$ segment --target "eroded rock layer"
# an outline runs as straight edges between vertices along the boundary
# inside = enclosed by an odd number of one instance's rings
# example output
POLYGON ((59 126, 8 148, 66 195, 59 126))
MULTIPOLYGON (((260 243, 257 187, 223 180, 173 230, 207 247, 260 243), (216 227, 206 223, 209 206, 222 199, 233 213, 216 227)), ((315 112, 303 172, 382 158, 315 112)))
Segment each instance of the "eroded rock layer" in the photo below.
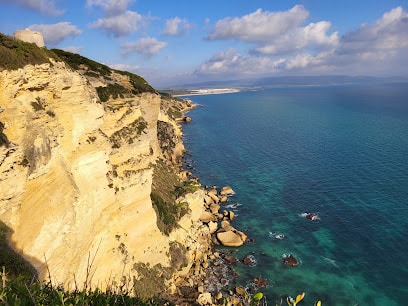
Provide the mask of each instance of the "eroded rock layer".
MULTIPOLYGON (((108 98, 106 102, 101 102, 94 84, 82 74, 72 70, 62 62, 53 61, 40 65, 28 65, 21 69, 0 72, 0 218, 11 230, 11 245, 36 268, 41 279, 47 279, 49 270, 53 281, 70 288, 93 285, 102 289, 113 284, 122 284, 141 277, 140 265, 168 267, 171 273, 186 274, 191 267, 192 257, 203 249, 208 249, 208 237, 202 240, 203 247, 195 242, 202 225, 198 220, 203 210, 204 191, 198 190, 184 198, 189 213, 180 220, 180 225, 169 235, 164 234, 157 226, 157 215, 151 201, 152 183, 154 167, 159 158, 166 160, 174 167, 179 162, 183 151, 180 126, 163 109, 160 95, 154 92, 148 92, 108 98), (175 264, 173 253, 186 255, 186 263, 177 263, 176 270, 170 267, 175 264), (159 135, 167 131, 173 133, 171 140, 159 135)), ((127 77, 120 74, 121 85, 126 86, 131 83, 127 77)), ((94 81, 101 88, 108 86, 104 80, 94 81)), ((169 282, 180 276, 168 276, 169 282)))

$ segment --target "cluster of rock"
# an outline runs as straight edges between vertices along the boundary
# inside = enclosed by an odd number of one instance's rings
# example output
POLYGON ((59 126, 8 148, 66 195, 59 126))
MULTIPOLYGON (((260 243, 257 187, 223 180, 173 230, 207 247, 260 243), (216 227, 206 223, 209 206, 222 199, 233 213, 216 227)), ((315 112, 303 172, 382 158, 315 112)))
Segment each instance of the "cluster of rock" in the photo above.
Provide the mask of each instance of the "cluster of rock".
POLYGON ((191 252, 189 268, 189 272, 175 280, 175 295, 180 297, 178 304, 185 302, 196 303, 200 305, 219 305, 223 304, 226 296, 230 297, 234 294, 224 290, 230 285, 232 280, 237 276, 231 264, 236 263, 238 259, 222 251, 214 249, 214 246, 218 246, 239 247, 247 241, 247 235, 233 227, 230 222, 234 220, 235 215, 233 211, 223 210, 221 208, 223 203, 227 202, 229 198, 234 192, 231 187, 227 186, 218 191, 216 187, 205 188, 203 198, 203 210, 198 218, 200 230, 196 232, 196 240, 193 246, 195 250, 191 252))
POLYGON ((221 207, 220 203, 224 203, 228 201, 228 196, 235 194, 231 187, 227 186, 222 188, 219 194, 216 188, 214 187, 207 191, 204 199, 204 203, 206 210, 200 217, 200 220, 207 225, 212 235, 212 240, 215 245, 220 245, 232 247, 239 247, 247 241, 247 235, 231 226, 230 222, 234 220, 235 216, 234 212, 225 210, 220 212, 221 207))

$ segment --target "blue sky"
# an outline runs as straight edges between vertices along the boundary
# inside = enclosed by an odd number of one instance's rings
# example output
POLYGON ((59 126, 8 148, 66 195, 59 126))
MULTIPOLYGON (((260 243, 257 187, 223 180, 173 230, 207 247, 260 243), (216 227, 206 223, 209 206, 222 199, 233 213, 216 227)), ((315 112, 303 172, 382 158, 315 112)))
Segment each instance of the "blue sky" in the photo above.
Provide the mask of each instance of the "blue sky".
POLYGON ((385 76, 408 76, 408 0, 305 0, 301 1, 281 0, 188 0, 0 0, 0 31, 11 36, 15 30, 27 28, 43 32, 47 48, 58 48, 77 53, 118 69, 131 71, 142 76, 155 87, 215 80, 224 80, 270 76, 307 75, 331 75, 335 74, 385 76))

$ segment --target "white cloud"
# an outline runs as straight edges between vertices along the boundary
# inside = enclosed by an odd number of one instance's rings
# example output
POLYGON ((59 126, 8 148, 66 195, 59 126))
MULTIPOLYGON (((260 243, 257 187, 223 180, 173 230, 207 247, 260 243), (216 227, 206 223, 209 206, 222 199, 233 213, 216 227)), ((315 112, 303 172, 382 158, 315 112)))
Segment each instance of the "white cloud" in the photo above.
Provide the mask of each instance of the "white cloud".
POLYGON ((144 55, 149 57, 155 55, 161 51, 161 49, 166 48, 167 44, 168 43, 159 41, 155 38, 147 37, 146 38, 142 38, 137 41, 133 42, 128 42, 122 45, 123 50, 125 54, 134 53, 136 53, 144 55))
POLYGON ((216 77, 235 78, 240 75, 244 76, 281 73, 302 75, 311 74, 331 74, 336 73, 354 75, 408 75, 404 63, 408 63, 408 13, 400 6, 385 13, 377 20, 370 24, 363 24, 356 30, 339 37, 337 32, 330 32, 331 23, 327 21, 322 21, 301 26, 299 22, 306 16, 305 11, 297 6, 291 10, 275 14, 289 13, 297 7, 299 15, 296 23, 294 19, 279 27, 286 27, 287 31, 276 33, 272 30, 268 33, 265 24, 271 21, 273 13, 263 13, 259 10, 254 13, 241 18, 227 19, 218 22, 210 37, 212 39, 236 39, 254 44, 254 48, 248 47, 248 55, 240 55, 236 51, 230 50, 215 54, 208 60, 201 64, 195 72, 196 75, 216 77), (245 29, 244 26, 255 25, 255 15, 258 16, 260 29, 245 29), (256 38, 249 38, 252 34, 256 38))
POLYGON ((170 19, 166 20, 166 24, 165 28, 163 32, 164 35, 170 35, 174 36, 179 35, 186 33, 190 28, 191 26, 188 22, 186 18, 182 19, 178 17, 177 17, 170 19))
POLYGON ((280 54, 300 51, 306 48, 316 50, 334 47, 338 45, 339 40, 337 31, 331 34, 327 33, 331 26, 332 23, 325 21, 315 23, 311 23, 305 27, 297 28, 292 31, 284 33, 269 42, 266 42, 260 46, 254 49, 255 52, 263 54, 280 54))
POLYGON ((358 53, 356 54, 374 53, 374 54, 383 52, 392 54, 395 51, 408 48, 408 13, 403 10, 402 7, 397 7, 386 13, 372 25, 364 24, 357 30, 343 36, 341 40, 341 45, 337 52, 341 54, 358 53))
POLYGON ((237 17, 233 18, 229 17, 218 21, 215 26, 215 27, 207 39, 213 40, 220 39, 235 39, 250 42, 264 42, 278 37, 284 33, 291 31, 297 27, 306 20, 309 14, 307 10, 301 5, 297 5, 289 10, 282 12, 271 12, 267 11, 263 12, 261 8, 252 13, 239 18, 237 17))
POLYGON ((126 11, 122 13, 122 14, 104 18, 99 19, 91 24, 90 25, 91 28, 98 28, 102 29, 106 32, 116 37, 123 36, 127 35, 134 32, 138 30, 139 25, 142 21, 142 16, 136 12, 130 11, 126 11))
POLYGON ((0 3, 5 3, 16 4, 20 6, 27 7, 27 8, 37 10, 44 14, 54 16, 58 16, 62 14, 63 14, 63 10, 58 9, 55 4, 56 1, 52 0, 0 0, 0 3))
POLYGON ((239 18, 226 18, 218 21, 208 38, 213 40, 218 39, 234 39, 255 44, 255 48, 251 52, 263 54, 279 54, 297 52, 305 48, 311 49, 317 52, 322 49, 332 47, 338 45, 338 36, 337 32, 329 34, 331 23, 327 21, 322 21, 309 24, 303 27, 300 25, 305 22, 310 13, 301 5, 297 5, 287 11, 279 12, 264 12, 260 9, 252 13, 239 18))
POLYGON ((134 1, 135 0, 87 0, 87 6, 89 7, 94 6, 98 6, 102 8, 108 16, 112 16, 117 15, 124 13, 127 9, 130 3, 134 1))
POLYGON ((81 34, 83 32, 75 26, 68 22, 61 22, 54 24, 36 24, 29 26, 29 29, 41 32, 43 35, 45 43, 49 43, 55 45, 59 43, 65 39, 69 37, 73 37, 81 34))
POLYGON ((273 59, 266 57, 245 56, 241 55, 234 49, 230 49, 226 51, 214 54, 209 60, 204 63, 195 71, 194 75, 209 76, 217 76, 219 77, 231 75, 238 76, 248 76, 255 75, 259 76, 265 74, 279 71, 286 61, 283 58, 273 59))

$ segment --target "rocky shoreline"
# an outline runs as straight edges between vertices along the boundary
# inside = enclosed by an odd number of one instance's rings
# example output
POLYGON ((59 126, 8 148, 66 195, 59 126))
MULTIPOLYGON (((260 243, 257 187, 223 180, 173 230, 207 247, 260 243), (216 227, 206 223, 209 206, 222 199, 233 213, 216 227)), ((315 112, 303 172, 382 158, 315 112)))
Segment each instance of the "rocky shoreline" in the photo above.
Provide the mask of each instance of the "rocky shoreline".
POLYGON ((245 294, 241 292, 241 297, 234 288, 234 279, 237 275, 232 266, 239 260, 233 256, 233 250, 229 250, 228 247, 238 247, 244 244, 248 239, 247 235, 243 232, 236 229, 231 224, 235 217, 233 210, 222 209, 222 205, 228 202, 229 197, 233 195, 234 191, 231 187, 226 186, 218 190, 216 186, 210 187, 206 186, 204 196, 204 212, 200 215, 199 220, 202 226, 200 231, 205 238, 197 243, 209 243, 205 251, 195 251, 192 267, 186 276, 178 280, 177 291, 173 296, 177 305, 241 305, 244 298, 245 294))
MULTIPOLYGON (((228 204, 229 200, 235 193, 231 186, 226 186, 219 188, 215 186, 201 186, 199 179, 186 169, 180 168, 179 175, 181 179, 192 182, 204 190, 202 211, 197 221, 198 226, 196 241, 197 245, 194 250, 190 250, 191 266, 188 273, 175 279, 171 300, 177 305, 244 305, 251 293, 247 292, 243 287, 236 287, 234 280, 237 276, 233 266, 240 260, 234 256, 234 247, 239 247, 249 241, 248 235, 232 226, 235 217, 235 213, 228 204)), ((184 109, 182 118, 177 121, 187 124, 192 120, 184 114, 195 107, 191 100, 187 99, 189 107, 184 109)), ((186 200, 182 197, 177 200, 178 204, 186 200)), ((243 263, 249 265, 243 257, 243 263)), ((262 279, 259 284, 265 285, 262 279)))

